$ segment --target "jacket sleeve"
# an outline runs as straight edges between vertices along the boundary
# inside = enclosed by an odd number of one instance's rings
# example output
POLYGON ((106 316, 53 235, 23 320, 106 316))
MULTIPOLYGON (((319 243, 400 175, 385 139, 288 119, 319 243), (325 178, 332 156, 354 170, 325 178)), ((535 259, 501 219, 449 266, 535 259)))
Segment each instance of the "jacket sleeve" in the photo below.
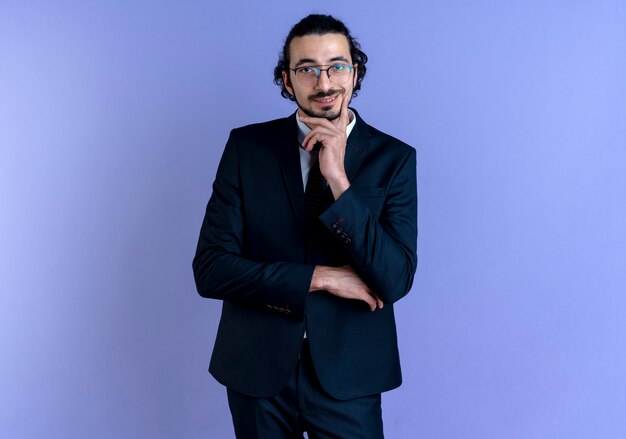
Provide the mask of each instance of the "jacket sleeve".
POLYGON ((304 310, 314 266, 292 262, 267 262, 251 260, 245 257, 244 252, 245 244, 244 209, 242 205, 240 170, 236 139, 238 130, 232 130, 220 162, 213 188, 213 192, 208 203, 193 263, 193 268, 196 286, 199 294, 204 297, 235 302, 246 305, 263 307, 271 312, 278 312, 299 320, 303 318, 304 310))
POLYGON ((320 216, 321 220, 351 257, 354 267, 362 278, 385 303, 393 303, 407 294, 412 285, 417 263, 416 247, 417 233, 416 152, 412 147, 385 190, 382 212, 378 218, 365 202, 362 194, 353 185, 347 190, 320 216))

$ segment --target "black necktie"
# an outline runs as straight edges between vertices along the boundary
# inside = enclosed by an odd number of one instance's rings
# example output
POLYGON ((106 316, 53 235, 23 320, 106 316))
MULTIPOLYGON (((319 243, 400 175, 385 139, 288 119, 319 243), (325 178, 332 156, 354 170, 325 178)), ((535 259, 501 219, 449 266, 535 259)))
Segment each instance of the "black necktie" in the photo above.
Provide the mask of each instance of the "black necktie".
POLYGON ((317 157, 310 170, 307 182, 304 196, 305 200, 305 209, 307 222, 310 222, 317 218, 321 212, 322 201, 324 189, 326 188, 327 184, 321 173, 318 159, 317 157))

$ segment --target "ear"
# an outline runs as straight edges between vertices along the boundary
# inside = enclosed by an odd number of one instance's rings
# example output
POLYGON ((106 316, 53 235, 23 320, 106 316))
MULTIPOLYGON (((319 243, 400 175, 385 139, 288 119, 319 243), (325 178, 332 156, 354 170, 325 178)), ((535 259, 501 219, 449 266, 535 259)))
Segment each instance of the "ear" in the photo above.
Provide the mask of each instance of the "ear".
POLYGON ((293 88, 291 83, 290 80, 288 72, 287 72, 283 70, 282 73, 282 77, 285 87, 291 96, 294 96, 293 88))
POLYGON ((355 87, 357 83, 358 71, 358 64, 354 64, 354 68, 353 83, 353 88, 355 87))

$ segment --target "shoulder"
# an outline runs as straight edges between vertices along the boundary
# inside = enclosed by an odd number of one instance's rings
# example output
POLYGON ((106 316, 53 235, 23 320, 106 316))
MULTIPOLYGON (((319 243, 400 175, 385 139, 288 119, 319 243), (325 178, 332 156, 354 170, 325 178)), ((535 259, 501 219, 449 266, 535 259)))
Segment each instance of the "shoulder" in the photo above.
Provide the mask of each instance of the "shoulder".
POLYGON ((256 123, 250 124, 235 128, 231 131, 231 135, 234 135, 238 137, 249 138, 254 138, 260 136, 268 135, 269 136, 282 131, 292 122, 295 124, 295 120, 292 116, 282 118, 256 123))
POLYGON ((290 138, 296 143, 297 136, 295 116, 288 117, 257 123, 247 125, 232 129, 226 147, 227 150, 231 150, 240 160, 244 160, 252 162, 262 157, 275 157, 276 151, 283 145, 288 143, 290 138))

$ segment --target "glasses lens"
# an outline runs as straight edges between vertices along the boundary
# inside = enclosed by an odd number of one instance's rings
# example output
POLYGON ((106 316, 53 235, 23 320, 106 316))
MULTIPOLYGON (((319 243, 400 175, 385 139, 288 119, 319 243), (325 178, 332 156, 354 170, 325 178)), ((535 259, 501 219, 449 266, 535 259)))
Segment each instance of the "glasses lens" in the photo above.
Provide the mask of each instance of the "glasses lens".
POLYGON ((304 86, 311 86, 315 85, 318 80, 318 74, 320 73, 318 69, 311 67, 303 67, 296 69, 295 74, 298 81, 304 86))
POLYGON ((324 69, 313 66, 302 67, 295 69, 296 78, 301 85, 308 87, 315 86, 319 79, 320 75, 324 75, 327 74, 330 80, 334 83, 340 85, 345 83, 349 80, 352 71, 352 67, 344 64, 336 64, 324 69))
POLYGON ((328 71, 330 76, 331 81, 337 84, 342 84, 346 82, 349 78, 351 73, 351 69, 349 66, 342 64, 337 64, 330 67, 328 71))

